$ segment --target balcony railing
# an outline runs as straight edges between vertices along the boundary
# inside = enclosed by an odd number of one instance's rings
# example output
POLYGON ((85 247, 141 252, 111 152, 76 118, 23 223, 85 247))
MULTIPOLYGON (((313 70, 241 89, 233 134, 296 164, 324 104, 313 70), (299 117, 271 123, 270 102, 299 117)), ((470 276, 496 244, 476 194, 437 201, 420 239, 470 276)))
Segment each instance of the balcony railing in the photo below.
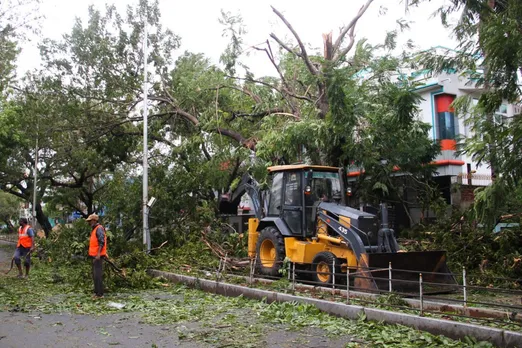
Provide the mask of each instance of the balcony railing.
POLYGON ((457 183, 462 185, 477 186, 488 186, 492 184, 492 175, 483 174, 465 173, 461 173, 456 176, 452 177, 452 183, 457 183))

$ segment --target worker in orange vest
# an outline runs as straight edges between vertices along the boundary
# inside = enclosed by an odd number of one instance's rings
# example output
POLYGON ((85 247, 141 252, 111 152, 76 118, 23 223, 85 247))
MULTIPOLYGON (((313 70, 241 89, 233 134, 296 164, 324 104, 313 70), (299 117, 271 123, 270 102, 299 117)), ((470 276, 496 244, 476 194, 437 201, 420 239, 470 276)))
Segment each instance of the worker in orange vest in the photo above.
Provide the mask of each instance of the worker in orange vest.
POLYGON ((94 298, 103 298, 103 261, 107 254, 107 239, 104 227, 99 222, 99 217, 95 214, 90 214, 86 220, 88 222, 92 229, 89 246, 89 257, 93 257, 92 268, 92 272, 94 284, 94 298))
POLYGON ((30 269, 30 255, 34 248, 34 231, 28 223, 28 220, 25 218, 20 218, 19 221, 18 240, 17 247, 14 254, 13 258, 16 265, 19 273, 17 278, 24 278, 21 265, 21 258, 25 257, 24 264, 26 272, 25 277, 28 277, 30 269))

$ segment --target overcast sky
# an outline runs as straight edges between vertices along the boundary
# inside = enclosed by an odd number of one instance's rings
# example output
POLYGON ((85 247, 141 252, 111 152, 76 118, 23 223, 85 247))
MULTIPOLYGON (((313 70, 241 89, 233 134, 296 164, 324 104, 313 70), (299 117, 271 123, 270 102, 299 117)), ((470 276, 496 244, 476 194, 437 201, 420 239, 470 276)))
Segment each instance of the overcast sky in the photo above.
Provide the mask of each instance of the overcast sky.
MULTIPOLYGON (((351 20, 365 1, 361 0, 325 1, 293 0, 258 0, 254 1, 242 0, 190 0, 186 1, 160 0, 160 6, 163 24, 181 37, 181 47, 176 55, 185 51, 206 53, 216 64, 228 41, 222 37, 223 28, 218 22, 221 9, 236 14, 241 14, 247 27, 248 33, 244 40, 247 45, 255 45, 267 39, 272 31, 281 38, 290 37, 290 33, 270 8, 270 4, 282 12, 301 37, 302 41, 318 49, 322 47, 322 33, 332 31, 335 39, 340 27, 351 20)), ((450 37, 450 32, 441 26, 439 18, 430 18, 432 13, 447 0, 433 0, 405 14, 404 0, 375 0, 358 24, 356 31, 357 38, 365 37, 372 43, 383 43, 386 31, 396 28, 396 19, 403 18, 412 22, 410 30, 399 36, 399 43, 405 43, 409 38, 421 49, 440 45, 454 48, 455 42, 450 37), (381 7, 387 7, 386 15, 381 14, 381 7)), ((57 39, 64 33, 70 32, 76 17, 87 19, 87 7, 92 4, 99 8, 103 8, 105 3, 115 3, 119 9, 124 10, 127 4, 136 4, 138 0, 42 0, 41 12, 45 17, 42 24, 42 36, 57 39)), ((19 64, 20 72, 37 67, 39 63, 36 41, 24 45, 19 64)), ((252 55, 247 62, 251 67, 260 66, 271 68, 261 53, 251 50, 252 55)), ((257 73, 268 73, 263 69, 258 69, 257 73)))

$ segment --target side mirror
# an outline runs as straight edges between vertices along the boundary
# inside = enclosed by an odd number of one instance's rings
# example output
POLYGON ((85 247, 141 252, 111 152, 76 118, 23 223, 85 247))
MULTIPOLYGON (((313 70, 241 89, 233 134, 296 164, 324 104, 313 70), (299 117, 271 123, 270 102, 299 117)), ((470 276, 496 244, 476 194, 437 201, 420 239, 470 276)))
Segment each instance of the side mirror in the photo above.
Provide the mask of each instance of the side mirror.
POLYGON ((313 169, 312 171, 311 169, 306 172, 306 184, 307 188, 309 186, 311 187, 313 176, 313 169))
POLYGON ((306 178, 305 189, 304 191, 305 195, 310 195, 312 190, 311 186, 312 184, 313 172, 311 169, 306 172, 306 178))

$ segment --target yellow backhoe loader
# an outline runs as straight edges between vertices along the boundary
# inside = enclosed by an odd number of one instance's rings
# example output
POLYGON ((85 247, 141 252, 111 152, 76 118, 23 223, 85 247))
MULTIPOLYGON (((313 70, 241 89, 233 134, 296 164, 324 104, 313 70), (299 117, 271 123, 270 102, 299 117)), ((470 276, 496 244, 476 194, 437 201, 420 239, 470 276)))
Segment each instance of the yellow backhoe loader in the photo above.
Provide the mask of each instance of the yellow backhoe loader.
POLYGON ((347 206, 346 174, 342 168, 307 165, 282 165, 268 168, 271 183, 268 192, 262 193, 257 182, 247 173, 233 194, 224 196, 220 201, 220 210, 231 212, 246 191, 250 197, 254 214, 248 221, 248 256, 256 260, 257 272, 267 276, 280 276, 280 270, 286 257, 311 276, 313 282, 323 285, 331 285, 335 277, 335 282, 342 281, 342 273, 345 281, 348 268, 351 274, 356 274, 354 288, 372 290, 388 290, 389 264, 392 268, 393 290, 398 291, 411 291, 418 288, 419 273, 424 272, 424 281, 430 283, 457 284, 447 268, 445 251, 413 252, 400 252, 393 230, 388 227, 387 205, 381 204, 381 221, 374 215, 347 206))

